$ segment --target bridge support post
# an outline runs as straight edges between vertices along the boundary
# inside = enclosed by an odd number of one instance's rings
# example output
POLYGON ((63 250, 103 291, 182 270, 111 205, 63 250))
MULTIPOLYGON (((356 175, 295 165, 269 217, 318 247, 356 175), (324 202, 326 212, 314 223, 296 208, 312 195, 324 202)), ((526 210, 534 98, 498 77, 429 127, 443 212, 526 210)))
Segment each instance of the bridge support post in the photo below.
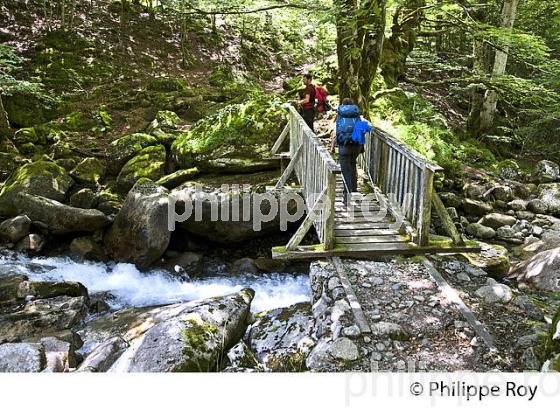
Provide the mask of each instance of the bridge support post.
POLYGON ((334 248, 335 244, 334 232, 335 212, 336 188, 336 173, 331 171, 327 173, 327 185, 325 195, 326 195, 325 200, 324 216, 325 220, 323 227, 324 231, 323 238, 324 236, 324 246, 326 251, 334 248))
POLYGON ((431 210, 433 191, 434 172, 430 169, 426 167, 424 170, 423 183, 420 200, 421 206, 420 213, 421 211, 421 223, 418 231, 418 244, 421 246, 427 246, 429 243, 429 232, 431 221, 431 210))

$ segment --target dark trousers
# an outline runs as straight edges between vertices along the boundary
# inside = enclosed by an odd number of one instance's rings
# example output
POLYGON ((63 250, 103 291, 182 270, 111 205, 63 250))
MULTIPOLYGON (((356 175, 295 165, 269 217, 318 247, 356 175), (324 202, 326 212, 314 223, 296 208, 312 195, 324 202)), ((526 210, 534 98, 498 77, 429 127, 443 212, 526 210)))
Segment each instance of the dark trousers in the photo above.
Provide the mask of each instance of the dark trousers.
POLYGON ((357 144, 348 144, 346 145, 339 145, 339 159, 343 178, 345 184, 343 194, 344 198, 344 202, 347 202, 351 192, 357 192, 357 158, 361 151, 361 145, 357 144))
POLYGON ((311 130, 314 132, 315 111, 315 108, 307 109, 303 109, 302 107, 301 114, 302 112, 302 117, 311 130))

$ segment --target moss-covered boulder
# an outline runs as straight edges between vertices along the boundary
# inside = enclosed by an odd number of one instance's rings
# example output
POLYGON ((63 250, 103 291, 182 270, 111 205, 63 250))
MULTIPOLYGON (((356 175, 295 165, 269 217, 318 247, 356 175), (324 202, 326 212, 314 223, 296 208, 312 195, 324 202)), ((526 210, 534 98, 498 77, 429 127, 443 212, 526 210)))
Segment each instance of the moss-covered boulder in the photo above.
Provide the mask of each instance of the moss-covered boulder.
POLYGON ((117 175, 125 164, 138 153, 147 147, 157 145, 158 141, 155 137, 147 134, 137 133, 124 136, 112 141, 107 151, 108 174, 113 175, 117 175))
POLYGON ((15 198, 13 204, 18 213, 27 215, 34 224, 49 230, 54 234, 66 234, 76 232, 93 232, 105 228, 110 222, 109 218, 99 210, 75 208, 41 196, 20 193, 15 198))
POLYGON ((157 181, 164 176, 165 172, 166 156, 165 146, 160 145, 148 147, 144 149, 126 163, 117 177, 117 187, 120 192, 125 192, 131 189, 137 181, 143 178, 147 178, 153 181, 157 181))
POLYGON ((174 162, 181 168, 189 168, 201 161, 220 158, 259 159, 271 157, 270 149, 285 125, 286 112, 282 106, 282 99, 261 95, 245 103, 230 105, 210 116, 196 123, 193 128, 180 137, 173 143, 171 151, 174 162))
POLYGON ((7 113, 11 123, 19 127, 30 127, 44 122, 53 117, 53 111, 39 98, 29 93, 19 92, 9 96, 3 97, 4 107, 7 113))
POLYGON ((36 131, 36 129, 32 127, 22 128, 16 131, 13 138, 14 143, 18 144, 20 146, 28 143, 39 144, 46 144, 46 138, 42 135, 36 131))
POLYGON ((97 202, 97 198, 96 193, 92 190, 88 188, 83 188, 70 196, 69 202, 71 206, 84 209, 90 209, 94 208, 97 202))
POLYGON ((313 318, 310 303, 299 303, 289 307, 276 309, 260 314, 247 332, 247 343, 257 359, 267 371, 296 372, 306 370, 306 358, 315 344, 311 336, 313 329, 313 318))
POLYGON ((155 119, 151 122, 147 130, 147 132, 151 133, 155 131, 160 130, 166 132, 172 132, 177 130, 178 125, 181 121, 179 117, 175 112, 167 110, 163 110, 157 112, 155 119))
POLYGON ((492 277, 499 280, 504 278, 508 274, 511 265, 508 254, 508 250, 504 247, 499 245, 489 244, 482 242, 476 242, 481 248, 481 252, 478 254, 464 254, 464 255, 470 263, 484 270, 492 277))
POLYGON ((77 181, 84 184, 96 184, 100 182, 105 177, 106 169, 106 164, 102 161, 96 158, 86 158, 77 165, 69 174, 77 181))
POLYGON ((163 186, 168 189, 172 189, 177 187, 183 183, 193 179, 200 174, 199 168, 193 167, 195 168, 183 169, 179 170, 171 174, 165 176, 159 179, 155 184, 163 186))
POLYGON ((158 308, 144 314, 145 320, 128 331, 123 338, 131 345, 112 366, 110 371, 121 372, 213 372, 222 370, 226 362, 225 355, 241 338, 246 329, 251 302, 254 296, 254 290, 245 289, 235 294, 207 299, 197 302, 186 303, 158 308))
POLYGON ((9 217, 18 215, 17 209, 13 203, 15 198, 18 194, 23 192, 33 195, 38 195, 61 202, 65 199, 66 194, 74 182, 65 169, 54 163, 49 161, 38 161, 21 166, 7 181, 0 193, 0 214, 9 217))

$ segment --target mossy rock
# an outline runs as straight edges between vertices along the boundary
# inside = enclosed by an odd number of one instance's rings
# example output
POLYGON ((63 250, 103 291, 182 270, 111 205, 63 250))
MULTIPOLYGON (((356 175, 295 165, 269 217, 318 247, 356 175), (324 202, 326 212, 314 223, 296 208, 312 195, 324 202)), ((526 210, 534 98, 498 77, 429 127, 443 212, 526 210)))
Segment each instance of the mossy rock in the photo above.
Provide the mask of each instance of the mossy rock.
POLYGON ((72 131, 87 131, 91 130, 99 124, 95 119, 80 112, 74 112, 69 114, 65 117, 63 121, 65 129, 72 131))
POLYGON ((54 117, 53 111, 39 98, 32 94, 21 92, 9 96, 3 97, 4 107, 7 113, 11 123, 19 127, 30 127, 45 122, 49 119, 54 117))
POLYGON ((158 111, 155 118, 150 125, 147 132, 152 132, 157 130, 161 130, 165 132, 171 132, 177 130, 178 124, 182 121, 179 117, 175 112, 167 110, 161 110, 163 111, 158 111))
POLYGON ((84 188, 72 194, 69 201, 71 206, 78 208, 87 209, 91 209, 95 208, 97 202, 97 198, 95 192, 88 188, 84 188))
POLYGON ((70 177, 65 169, 53 162, 47 161, 38 161, 21 166, 6 182, 3 188, 0 192, 0 214, 7 216, 15 216, 17 209, 13 203, 15 196, 20 193, 24 193, 41 196, 61 202, 64 201, 67 192, 74 183, 74 180, 70 177))
POLYGON ((163 186, 168 189, 173 189, 185 182, 193 179, 201 173, 198 168, 194 167, 194 168, 179 170, 171 174, 165 176, 159 179, 155 184, 163 186))
POLYGON ((22 145, 21 145, 19 149, 21 154, 28 156, 32 156, 35 154, 41 153, 42 149, 34 144, 30 142, 22 145))
POLYGON ((81 183, 88 184, 96 184, 100 182, 105 176, 106 166, 104 162, 96 158, 87 158, 82 161, 71 171, 70 175, 77 181, 81 183))
POLYGON ((157 181, 164 176, 165 165, 166 161, 166 151, 164 145, 157 145, 145 148, 125 164, 117 178, 117 187, 120 192, 125 192, 130 190, 135 183, 142 178, 147 178, 153 181, 157 181))
POLYGON ((181 168, 190 168, 200 161, 221 158, 251 158, 256 160, 270 157, 270 148, 282 130, 285 123, 286 112, 282 106, 282 100, 265 95, 259 95, 245 103, 229 105, 211 116, 196 123, 193 128, 184 134, 173 143, 171 150, 174 162, 181 168))
POLYGON ((508 250, 504 247, 499 245, 484 243, 486 242, 476 242, 482 248, 481 253, 477 254, 464 254, 464 255, 470 263, 484 270, 492 277, 499 280, 504 278, 509 272, 511 265, 508 254, 508 250))
POLYGON ((38 133, 34 127, 29 127, 27 128, 22 128, 16 131, 13 138, 14 143, 18 145, 23 145, 29 143, 37 144, 41 145, 46 143, 46 139, 42 134, 38 133))
POLYGON ((76 159, 70 158, 61 158, 54 161, 56 164, 62 167, 69 172, 75 168, 77 164, 77 163, 76 159))
POLYGON ((111 143, 108 149, 107 161, 108 165, 108 174, 113 175, 119 174, 119 172, 126 163, 138 153, 147 147, 157 145, 158 141, 155 137, 147 134, 140 133, 136 133, 121 137, 111 142, 111 143))

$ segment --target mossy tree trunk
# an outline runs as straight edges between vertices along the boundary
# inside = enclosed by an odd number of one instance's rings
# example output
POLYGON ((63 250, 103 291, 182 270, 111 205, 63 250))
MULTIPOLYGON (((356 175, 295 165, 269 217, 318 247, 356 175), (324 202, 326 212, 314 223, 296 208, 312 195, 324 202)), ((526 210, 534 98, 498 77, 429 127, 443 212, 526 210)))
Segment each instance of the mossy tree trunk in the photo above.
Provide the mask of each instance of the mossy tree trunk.
POLYGON ((388 88, 393 88, 397 86, 399 81, 405 78, 406 70, 406 60, 415 47, 416 43, 418 29, 423 15, 422 9, 426 4, 426 0, 407 0, 402 7, 397 8, 393 18, 391 34, 385 41, 383 49, 381 67, 384 79, 388 88))
POLYGON ((377 71, 383 46, 386 10, 386 0, 335 0, 336 11, 337 47, 337 55, 339 67, 339 94, 341 98, 350 97, 358 104, 365 115, 369 115, 369 101, 371 93, 372 84, 377 71))

